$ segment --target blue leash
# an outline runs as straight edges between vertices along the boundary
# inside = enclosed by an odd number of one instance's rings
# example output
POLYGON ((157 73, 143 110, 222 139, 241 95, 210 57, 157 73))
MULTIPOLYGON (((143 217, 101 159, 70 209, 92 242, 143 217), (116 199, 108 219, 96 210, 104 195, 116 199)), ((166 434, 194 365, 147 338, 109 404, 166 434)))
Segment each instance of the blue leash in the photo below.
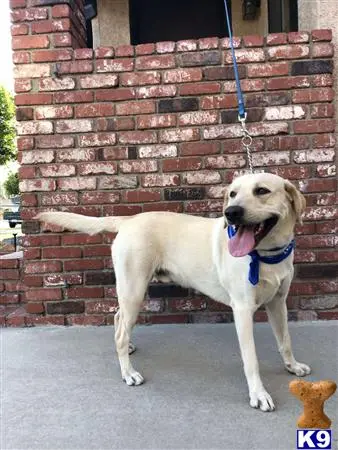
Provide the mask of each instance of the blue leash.
POLYGON ((230 41, 230 44, 233 62, 234 67, 234 71, 236 83, 237 93, 238 104, 239 118, 241 119, 245 119, 246 117, 245 107, 243 95, 241 89, 237 63, 234 48, 233 41, 233 37, 231 29, 227 0, 224 0, 226 18, 228 29, 230 41))
POLYGON ((234 72, 236 84, 238 104, 238 119, 241 123, 243 134, 242 143, 246 150, 249 164, 250 172, 253 173, 252 159, 251 154, 252 137, 251 136, 246 128, 246 123, 247 114, 245 110, 245 105, 240 83, 238 68, 234 49, 232 32, 230 22, 229 10, 228 9, 227 0, 224 0, 226 19, 228 30, 230 42, 230 46, 234 68, 234 72))

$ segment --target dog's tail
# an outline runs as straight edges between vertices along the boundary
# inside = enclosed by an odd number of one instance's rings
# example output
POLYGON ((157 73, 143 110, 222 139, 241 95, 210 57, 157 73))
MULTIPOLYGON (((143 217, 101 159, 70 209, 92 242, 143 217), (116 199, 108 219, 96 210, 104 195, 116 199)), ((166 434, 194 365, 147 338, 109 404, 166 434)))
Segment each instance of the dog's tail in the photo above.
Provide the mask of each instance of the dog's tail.
POLYGON ((70 230, 79 231, 92 235, 105 231, 114 232, 118 232, 119 229, 122 223, 132 218, 134 216, 120 217, 93 217, 67 212, 41 212, 34 218, 50 224, 57 225, 70 230))

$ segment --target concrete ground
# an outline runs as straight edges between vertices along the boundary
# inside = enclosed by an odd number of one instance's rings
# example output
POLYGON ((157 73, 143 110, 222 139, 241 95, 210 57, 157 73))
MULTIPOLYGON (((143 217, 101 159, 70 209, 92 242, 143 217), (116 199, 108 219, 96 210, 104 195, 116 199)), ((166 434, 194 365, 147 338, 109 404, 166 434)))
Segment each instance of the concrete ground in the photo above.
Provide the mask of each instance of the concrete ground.
MULTIPOLYGON (((270 414, 249 408, 247 390, 233 324, 206 325, 164 325, 136 328, 133 339, 139 350, 132 356, 135 367, 146 377, 146 384, 136 387, 128 387, 121 380, 113 344, 113 329, 109 327, 93 327, 2 329, 1 334, 1 449, 44 449, 110 449, 220 449, 225 450, 296 449, 296 420, 301 410, 300 403, 288 393, 288 382, 294 378, 283 369, 270 328, 267 324, 255 324, 255 335, 262 377, 278 408, 270 414)), ((318 322, 314 323, 290 323, 296 357, 312 366, 313 372, 308 380, 333 379, 338 381, 337 345, 338 341, 338 322, 318 322)), ((333 421, 334 448, 337 448, 338 429, 337 424, 337 393, 327 402, 326 412, 333 421)))

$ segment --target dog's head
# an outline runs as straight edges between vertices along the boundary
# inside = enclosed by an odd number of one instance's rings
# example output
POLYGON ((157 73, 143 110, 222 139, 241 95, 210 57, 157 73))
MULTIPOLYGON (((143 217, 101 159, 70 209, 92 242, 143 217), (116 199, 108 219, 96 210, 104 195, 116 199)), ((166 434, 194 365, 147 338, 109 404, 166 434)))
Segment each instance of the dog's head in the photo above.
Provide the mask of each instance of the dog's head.
POLYGON ((301 222, 301 217, 305 207, 305 198, 293 184, 274 174, 262 173, 246 175, 236 178, 226 190, 224 206, 224 213, 227 224, 233 225, 237 231, 235 236, 229 242, 230 253, 234 256, 245 256, 254 249, 269 249, 286 243, 293 235, 293 230, 296 222, 301 222))

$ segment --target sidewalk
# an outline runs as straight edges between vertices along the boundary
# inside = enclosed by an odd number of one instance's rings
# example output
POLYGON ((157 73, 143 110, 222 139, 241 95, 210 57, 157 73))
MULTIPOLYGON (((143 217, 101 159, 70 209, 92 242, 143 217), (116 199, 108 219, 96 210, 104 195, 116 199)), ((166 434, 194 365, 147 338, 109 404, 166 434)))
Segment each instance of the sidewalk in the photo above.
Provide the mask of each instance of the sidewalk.
MULTIPOLYGON (((0 449, 5 450, 90 449, 210 449, 291 450, 296 448, 296 419, 301 410, 300 403, 288 393, 288 382, 293 379, 283 368, 270 327, 266 324, 255 324, 255 336, 262 378, 277 407, 274 413, 266 413, 250 408, 234 324, 204 325, 163 325, 137 328, 134 333, 134 342, 139 349, 132 357, 135 367, 146 377, 146 385, 128 388, 121 380, 113 342, 113 329, 109 327, 52 327, 54 328, 1 329, 1 404, 2 412, 0 449)), ((307 380, 333 379, 338 382, 338 321, 290 323, 296 358, 312 366, 313 372, 307 380)), ((333 421, 333 434, 336 441, 331 448, 337 448, 338 428, 338 397, 337 393, 327 402, 326 412, 333 421)))

